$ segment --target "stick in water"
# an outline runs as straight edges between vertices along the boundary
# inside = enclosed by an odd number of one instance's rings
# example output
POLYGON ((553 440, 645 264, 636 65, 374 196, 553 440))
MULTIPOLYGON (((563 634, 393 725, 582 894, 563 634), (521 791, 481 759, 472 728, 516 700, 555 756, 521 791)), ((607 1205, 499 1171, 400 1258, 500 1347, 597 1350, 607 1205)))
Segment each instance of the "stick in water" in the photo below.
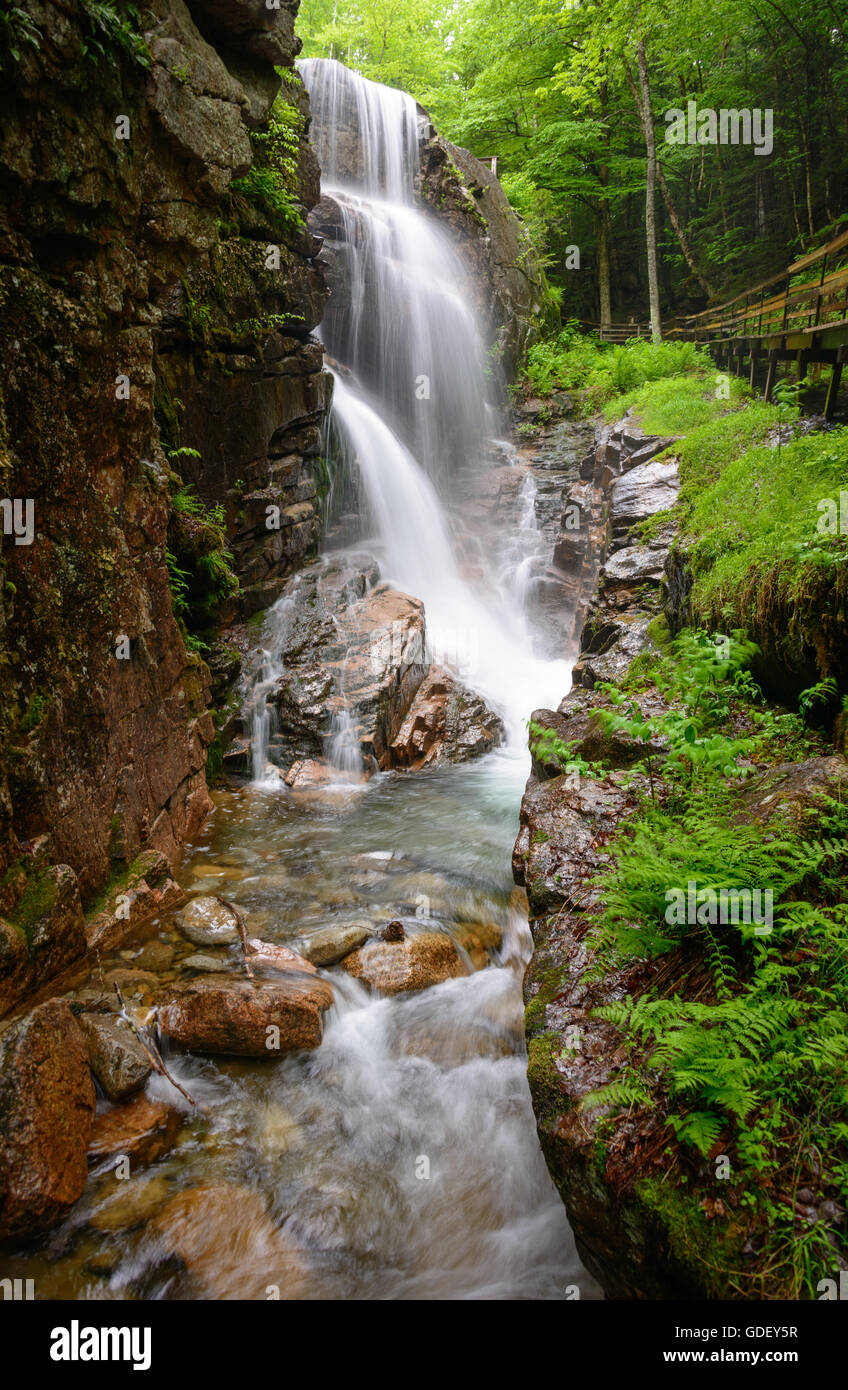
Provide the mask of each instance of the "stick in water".
POLYGON ((187 1100, 192 1106, 196 1106, 196 1101, 169 1072, 157 1048, 145 1038, 141 1029, 131 1017, 128 1012, 118 983, 113 981, 114 988, 117 995, 120 1007, 120 1017, 129 1027, 145 1052, 154 1070, 168 1080, 187 1100))
POLYGON ((254 979, 253 972, 248 959, 249 951, 246 930, 246 925, 242 916, 236 907, 229 901, 218 896, 216 900, 232 914, 236 922, 243 952, 243 960, 245 971, 248 977, 254 979))

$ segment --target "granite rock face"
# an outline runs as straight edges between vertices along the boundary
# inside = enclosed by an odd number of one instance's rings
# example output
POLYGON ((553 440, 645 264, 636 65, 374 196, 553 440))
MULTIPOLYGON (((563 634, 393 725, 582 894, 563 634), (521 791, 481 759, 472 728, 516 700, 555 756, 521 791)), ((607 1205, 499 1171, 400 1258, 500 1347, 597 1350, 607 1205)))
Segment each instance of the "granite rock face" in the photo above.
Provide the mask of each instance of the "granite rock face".
POLYGON ((204 661, 187 647, 173 609, 167 558, 175 470, 206 503, 222 503, 247 613, 270 600, 318 538, 313 471, 329 381, 311 333, 323 310, 323 284, 303 216, 317 196, 317 170, 307 142, 307 97, 293 73, 282 86, 274 65, 291 70, 298 48, 293 11, 244 0, 156 0, 108 34, 80 1, 24 0, 37 42, 22 41, 5 71, 0 106, 0 344, 5 374, 0 416, 0 495, 4 498, 0 582, 0 902, 3 972, 13 983, 0 991, 1 1008, 53 973, 84 944, 70 931, 63 949, 33 951, 22 916, 45 864, 67 866, 85 903, 148 848, 172 858, 209 811, 204 766, 215 728, 207 712, 211 679, 204 661), (287 216, 277 220, 242 183, 261 147, 275 100, 297 141, 287 216))

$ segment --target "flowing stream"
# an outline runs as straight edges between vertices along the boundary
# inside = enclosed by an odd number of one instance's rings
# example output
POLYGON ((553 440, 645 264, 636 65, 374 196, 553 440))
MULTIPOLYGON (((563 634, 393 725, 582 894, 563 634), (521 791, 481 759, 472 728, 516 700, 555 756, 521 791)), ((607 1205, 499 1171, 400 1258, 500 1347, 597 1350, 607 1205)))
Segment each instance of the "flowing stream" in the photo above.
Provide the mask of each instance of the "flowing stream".
MULTIPOLYGON (((326 197, 335 203, 344 309, 330 307, 321 333, 335 369, 334 417, 344 469, 358 477, 363 519, 356 545, 374 555, 384 580, 424 601, 430 649, 503 714, 505 746, 474 763, 355 780, 360 755, 343 712, 336 718, 326 752, 340 773, 336 796, 295 796, 266 771, 274 720, 264 699, 281 673, 280 641, 293 601, 291 588, 267 615, 250 693, 253 780, 215 792, 216 812, 185 858, 180 877, 189 890, 223 894, 246 914, 252 935, 292 944, 318 926, 402 921, 410 933, 425 923, 458 939, 468 973, 417 993, 379 998, 337 966, 326 972, 336 992, 320 1049, 265 1061, 174 1055, 168 1062, 203 1110, 191 1113, 163 1078, 148 1084, 148 1093, 180 1103, 185 1120, 174 1148, 124 1183, 105 1163, 69 1219, 15 1269, 38 1277, 41 1297, 541 1299, 598 1295, 579 1263, 563 1209, 541 1156, 526 1082, 521 977, 532 946, 523 898, 511 885, 510 854, 527 770, 526 721, 533 707, 558 702, 569 686, 569 665, 535 649, 530 627, 534 567, 545 565, 547 546, 535 520, 536 486, 529 472, 487 525, 461 500, 458 478, 480 482, 486 505, 506 450, 482 330, 469 306, 462 257, 432 212, 416 201, 418 112, 410 97, 366 81, 332 61, 303 61, 326 197), (198 1215, 187 1236, 173 1199, 199 1188, 198 1215)), ((178 977, 192 948, 167 921, 105 963, 149 972, 151 979, 178 977)))

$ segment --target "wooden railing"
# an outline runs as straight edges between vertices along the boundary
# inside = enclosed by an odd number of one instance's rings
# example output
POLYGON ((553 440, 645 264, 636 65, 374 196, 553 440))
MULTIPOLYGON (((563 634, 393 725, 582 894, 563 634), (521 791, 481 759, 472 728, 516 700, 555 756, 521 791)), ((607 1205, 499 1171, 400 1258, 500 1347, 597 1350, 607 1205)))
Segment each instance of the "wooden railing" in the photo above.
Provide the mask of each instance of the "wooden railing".
POLYGON ((840 328, 848 324, 848 267, 844 266, 827 273, 827 266, 843 252, 848 256, 848 230, 829 243, 792 264, 783 271, 749 290, 741 292, 723 305, 675 320, 667 329, 666 336, 706 342, 726 341, 733 338, 760 339, 778 338, 791 335, 814 336, 827 329, 840 328), (819 274, 798 283, 792 281, 815 266, 820 266, 819 274))
POLYGON ((808 363, 831 364, 832 370, 824 413, 829 420, 834 414, 843 365, 848 359, 848 265, 840 263, 848 259, 848 230, 820 248, 800 259, 776 275, 716 307, 671 321, 664 330, 667 338, 699 342, 708 347, 719 364, 741 373, 747 361, 750 386, 756 386, 761 363, 767 363, 763 392, 766 400, 772 396, 778 363, 797 359, 799 380, 805 376, 808 363))
POLYGON ((650 336, 650 325, 633 321, 626 323, 614 323, 602 327, 600 323, 581 319, 581 327, 588 331, 596 332, 602 341, 614 343, 623 343, 631 338, 641 338, 650 336))

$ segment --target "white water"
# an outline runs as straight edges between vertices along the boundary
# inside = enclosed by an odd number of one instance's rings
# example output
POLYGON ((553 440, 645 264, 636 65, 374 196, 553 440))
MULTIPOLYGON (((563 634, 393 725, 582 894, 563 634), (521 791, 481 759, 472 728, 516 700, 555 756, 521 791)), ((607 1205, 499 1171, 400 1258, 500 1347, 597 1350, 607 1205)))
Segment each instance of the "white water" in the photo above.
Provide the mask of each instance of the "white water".
POLYGON ((415 201, 418 155, 414 135, 418 115, 411 97, 374 84, 333 61, 310 60, 300 64, 313 109, 313 138, 323 168, 322 191, 338 203, 344 233, 341 253, 349 296, 337 316, 331 299, 322 333, 329 352, 350 371, 335 374, 333 417, 346 446, 344 465, 358 468, 384 579, 424 601, 430 652, 488 699, 504 716, 510 747, 526 747, 526 721, 533 708, 559 701, 570 683, 567 662, 538 659, 534 654, 524 603, 530 586, 513 573, 500 577, 494 553, 477 583, 466 582, 449 523, 451 480, 460 470, 482 466, 486 428, 499 423, 484 343, 484 328, 470 302, 473 283, 457 247, 426 205, 415 201))

